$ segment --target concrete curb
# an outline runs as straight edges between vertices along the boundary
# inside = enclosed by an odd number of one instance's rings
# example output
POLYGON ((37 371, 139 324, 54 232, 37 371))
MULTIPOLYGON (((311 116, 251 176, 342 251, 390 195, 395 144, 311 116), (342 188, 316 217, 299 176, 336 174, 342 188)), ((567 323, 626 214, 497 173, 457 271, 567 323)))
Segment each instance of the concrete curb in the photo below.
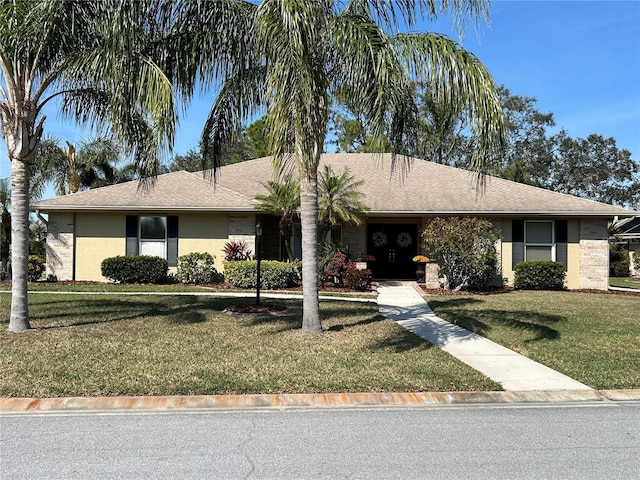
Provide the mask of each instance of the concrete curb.
POLYGON ((223 395, 102 397, 19 398, 0 398, 0 414, 107 412, 146 412, 203 410, 263 409, 330 408, 419 407, 463 405, 565 403, 578 402, 613 402, 640 401, 640 389, 632 390, 577 390, 543 391, 435 392, 395 393, 337 393, 315 394, 257 394, 223 395))

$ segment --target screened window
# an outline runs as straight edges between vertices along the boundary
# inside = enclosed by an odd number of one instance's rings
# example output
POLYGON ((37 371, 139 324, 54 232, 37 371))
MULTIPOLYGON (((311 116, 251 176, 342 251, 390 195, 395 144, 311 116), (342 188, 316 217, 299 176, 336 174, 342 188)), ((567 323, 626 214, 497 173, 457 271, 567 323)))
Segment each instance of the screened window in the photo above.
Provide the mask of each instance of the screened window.
POLYGON ((142 216, 139 223, 140 229, 139 238, 140 244, 139 249, 140 255, 158 256, 163 258, 167 258, 167 221, 166 217, 156 216, 150 216, 146 217, 142 216))
POLYGON ((525 221, 525 260, 530 261, 548 261, 555 260, 553 221, 525 221))

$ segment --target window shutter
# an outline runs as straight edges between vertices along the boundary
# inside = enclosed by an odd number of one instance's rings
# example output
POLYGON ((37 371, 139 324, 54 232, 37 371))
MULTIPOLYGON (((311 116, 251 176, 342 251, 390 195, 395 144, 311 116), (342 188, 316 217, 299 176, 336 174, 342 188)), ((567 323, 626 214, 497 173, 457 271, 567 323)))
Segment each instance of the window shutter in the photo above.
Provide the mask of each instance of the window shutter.
POLYGON ((169 266, 172 267, 177 266, 178 248, 178 216, 167 216, 167 261, 169 266))
POLYGON ((133 256, 138 255, 138 249, 139 245, 138 238, 138 216, 132 216, 126 215, 126 247, 125 255, 129 256, 133 256))
POLYGON ((525 252, 524 233, 524 220, 512 220, 512 270, 515 271, 515 267, 517 263, 524 261, 525 257, 524 252, 525 252))
POLYGON ((568 224, 567 220, 557 220, 555 223, 556 254, 556 261, 564 264, 566 269, 568 262, 568 224))

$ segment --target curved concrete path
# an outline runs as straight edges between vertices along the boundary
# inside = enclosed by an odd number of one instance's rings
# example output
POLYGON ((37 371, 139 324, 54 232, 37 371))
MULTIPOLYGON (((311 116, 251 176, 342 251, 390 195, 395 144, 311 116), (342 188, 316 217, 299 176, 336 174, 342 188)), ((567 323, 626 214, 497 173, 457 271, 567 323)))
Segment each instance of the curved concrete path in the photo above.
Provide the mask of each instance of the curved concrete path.
POLYGON ((472 332, 452 324, 436 316, 413 285, 389 286, 380 285, 378 289, 378 301, 380 313, 387 318, 392 319, 408 330, 442 349, 500 384, 506 391, 546 391, 569 390, 594 390, 586 385, 472 332))

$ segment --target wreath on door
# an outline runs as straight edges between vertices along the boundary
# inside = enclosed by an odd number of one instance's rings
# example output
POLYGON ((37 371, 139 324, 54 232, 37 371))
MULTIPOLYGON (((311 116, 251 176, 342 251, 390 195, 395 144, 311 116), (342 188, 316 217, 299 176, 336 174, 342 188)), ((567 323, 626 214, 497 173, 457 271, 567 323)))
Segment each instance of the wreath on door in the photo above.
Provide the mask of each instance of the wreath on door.
POLYGON ((372 238, 373 244, 376 247, 381 247, 387 244, 387 236, 384 232, 380 231, 379 231, 372 234, 372 238))
POLYGON ((404 248, 408 247, 412 245, 412 237, 410 233, 406 232, 403 232, 398 235, 396 240, 398 245, 399 246, 404 248))

